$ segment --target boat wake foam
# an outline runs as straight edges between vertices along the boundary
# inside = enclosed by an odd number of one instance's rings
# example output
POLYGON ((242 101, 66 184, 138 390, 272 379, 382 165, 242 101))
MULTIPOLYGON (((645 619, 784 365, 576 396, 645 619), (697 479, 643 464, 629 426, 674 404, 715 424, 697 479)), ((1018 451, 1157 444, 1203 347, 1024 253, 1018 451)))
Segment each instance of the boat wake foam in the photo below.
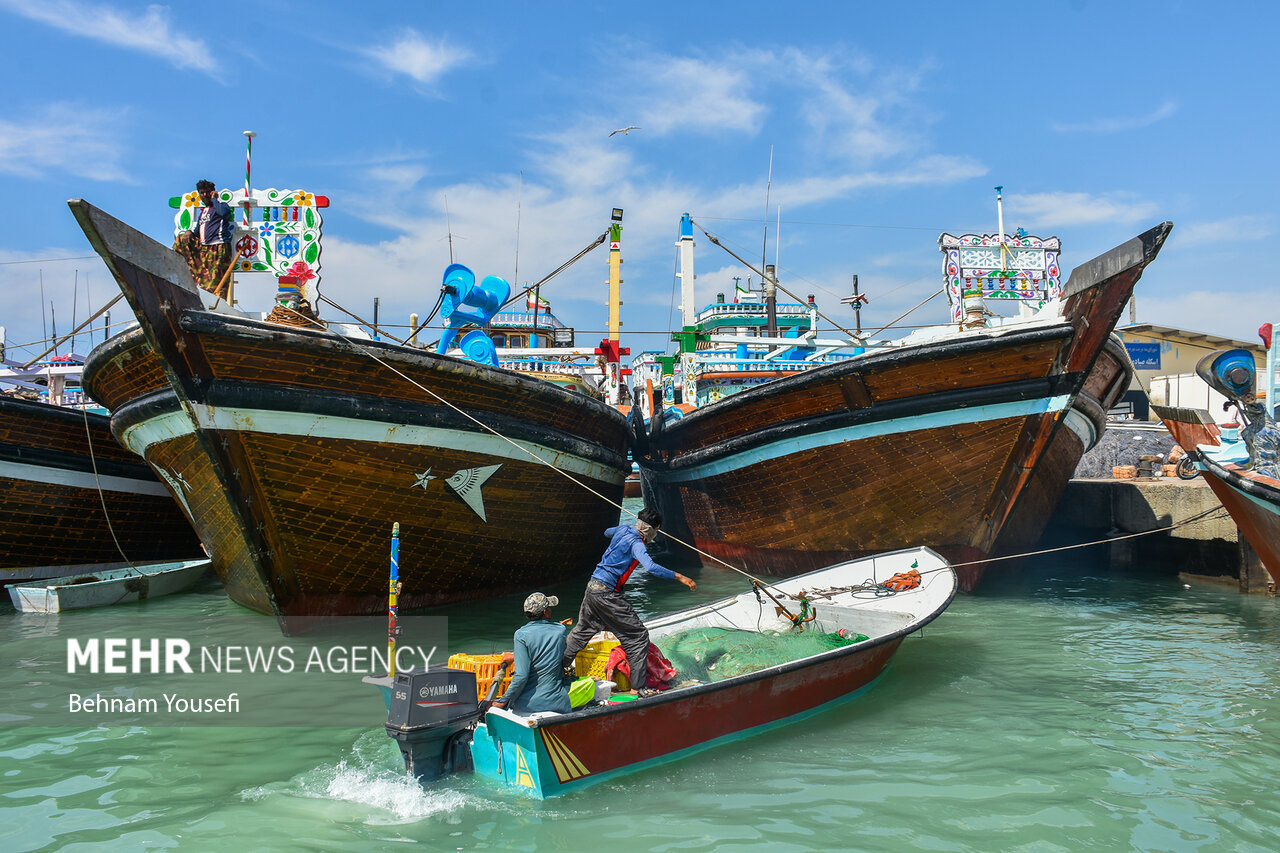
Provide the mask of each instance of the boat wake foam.
POLYGON ((445 787, 428 791, 403 772, 399 752, 394 747, 388 751, 380 741, 375 748, 363 735, 353 744, 352 754, 333 764, 325 764, 301 774, 286 782, 270 784, 241 792, 245 801, 260 801, 276 796, 326 800, 331 802, 348 803, 358 807, 350 817, 368 824, 406 823, 455 812, 469 805, 480 805, 465 793, 445 787))

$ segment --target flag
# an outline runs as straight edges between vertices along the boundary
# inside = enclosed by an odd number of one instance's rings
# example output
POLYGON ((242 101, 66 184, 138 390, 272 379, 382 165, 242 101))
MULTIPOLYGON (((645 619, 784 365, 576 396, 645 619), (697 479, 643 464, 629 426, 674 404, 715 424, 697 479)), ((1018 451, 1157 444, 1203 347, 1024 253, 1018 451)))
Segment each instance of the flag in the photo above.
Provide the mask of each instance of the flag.
POLYGON ((747 288, 744 288, 739 282, 735 280, 735 288, 734 303, 738 303, 752 299, 751 291, 747 288))
POLYGON ((537 295, 532 291, 528 291, 526 301, 526 307, 528 311, 533 311, 537 310, 540 313, 550 313, 550 308, 549 301, 537 295))
POLYGON ((1264 343, 1266 348, 1270 349, 1272 343, 1273 325, 1270 323, 1265 323, 1259 328, 1258 332, 1264 343))

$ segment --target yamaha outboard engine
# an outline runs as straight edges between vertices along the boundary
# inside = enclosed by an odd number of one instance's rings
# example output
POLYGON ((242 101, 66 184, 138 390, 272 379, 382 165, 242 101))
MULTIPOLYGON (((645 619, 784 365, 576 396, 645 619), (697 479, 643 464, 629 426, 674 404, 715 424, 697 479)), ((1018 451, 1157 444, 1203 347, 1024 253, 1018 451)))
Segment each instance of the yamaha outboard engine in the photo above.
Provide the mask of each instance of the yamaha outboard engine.
POLYGON ((474 727, 481 718, 475 673, 434 666, 427 669, 397 673, 392 684, 388 720, 385 727, 388 735, 396 740, 405 760, 406 770, 421 781, 430 781, 446 774, 471 771, 470 741, 474 727))

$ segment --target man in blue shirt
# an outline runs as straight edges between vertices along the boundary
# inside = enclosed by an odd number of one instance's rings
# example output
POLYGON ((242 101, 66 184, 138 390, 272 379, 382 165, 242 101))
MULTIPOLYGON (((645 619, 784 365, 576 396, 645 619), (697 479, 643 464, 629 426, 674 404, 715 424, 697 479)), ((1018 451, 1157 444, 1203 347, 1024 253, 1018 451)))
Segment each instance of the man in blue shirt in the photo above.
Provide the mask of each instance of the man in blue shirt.
POLYGON ((648 631, 621 592, 637 565, 647 573, 658 577, 677 580, 693 591, 697 584, 689 578, 657 564, 649 557, 646 546, 656 538, 663 517, 657 511, 646 507, 639 512, 635 526, 618 526, 604 531, 610 538, 610 544, 588 583, 577 622, 568 636, 563 658, 566 675, 570 672, 575 658, 598 631, 607 630, 613 633, 626 653, 630 669, 632 686, 641 697, 653 693, 646 687, 649 644, 648 631))
POLYGON ((528 622, 514 633, 515 674, 504 695, 493 703, 493 707, 508 707, 512 712, 523 715, 544 711, 567 713, 572 710, 567 686, 561 672, 561 661, 565 650, 566 626, 551 620, 551 607, 558 605, 558 597, 535 592, 524 601, 524 610, 528 622))
POLYGON ((230 293, 229 275, 232 259, 231 239, 234 215, 229 205, 219 199, 214 184, 207 180, 200 180, 195 187, 202 204, 196 211, 192 229, 178 235, 173 248, 186 258, 197 285, 223 299, 227 299, 230 293))

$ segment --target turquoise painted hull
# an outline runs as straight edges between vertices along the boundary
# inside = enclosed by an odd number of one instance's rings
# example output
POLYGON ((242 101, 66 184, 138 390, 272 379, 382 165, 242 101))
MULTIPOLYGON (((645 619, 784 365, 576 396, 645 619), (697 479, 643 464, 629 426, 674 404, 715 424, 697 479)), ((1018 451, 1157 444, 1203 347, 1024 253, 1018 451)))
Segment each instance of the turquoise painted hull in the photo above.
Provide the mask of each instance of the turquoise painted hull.
POLYGON ((474 771, 479 776, 499 782, 540 799, 572 792, 627 774, 681 759, 712 748, 762 734, 824 713, 859 697, 869 691, 883 677, 883 672, 870 683, 849 694, 778 720, 727 733, 704 742, 642 760, 604 772, 561 782, 556 765, 545 742, 538 734, 539 730, 525 727, 495 715, 488 715, 486 722, 477 727, 471 749, 474 771))

